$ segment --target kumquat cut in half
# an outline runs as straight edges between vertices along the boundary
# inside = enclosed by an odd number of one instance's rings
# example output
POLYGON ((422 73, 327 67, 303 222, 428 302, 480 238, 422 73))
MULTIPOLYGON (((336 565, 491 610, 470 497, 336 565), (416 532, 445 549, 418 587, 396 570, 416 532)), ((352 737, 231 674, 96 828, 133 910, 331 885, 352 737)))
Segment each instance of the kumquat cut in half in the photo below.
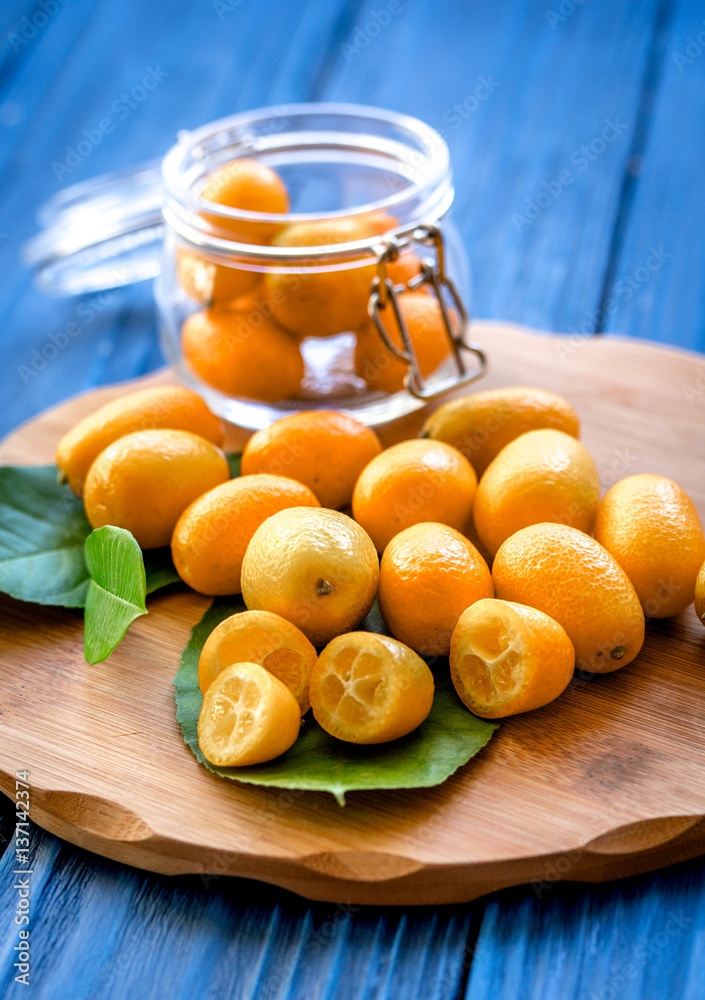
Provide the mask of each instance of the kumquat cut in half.
POLYGON ((324 730, 340 740, 358 744, 377 744, 392 741, 410 733, 426 719, 432 707, 434 688, 433 675, 424 660, 410 648, 397 640, 377 634, 362 632, 350 632, 333 639, 322 652, 312 672, 310 696, 314 716, 324 730))
POLYGON ((199 660, 198 673, 201 692, 205 693, 221 671, 234 663, 243 662, 257 663, 285 683, 296 699, 302 715, 309 709, 309 686, 311 671, 317 660, 316 650, 303 633, 294 625, 278 615, 265 611, 247 611, 232 615, 218 625, 205 642, 199 660))
POLYGON ((565 689, 574 675, 575 651, 567 634, 560 624, 544 613, 528 606, 495 599, 482 599, 471 606, 462 614, 453 633, 450 656, 451 679, 459 696, 468 709, 482 718, 500 718, 542 707, 557 698, 565 689))
POLYGON ((245 766, 266 762, 279 756, 291 747, 299 734, 301 717, 298 703, 286 684, 257 663, 235 663, 221 671, 208 689, 203 699, 198 722, 198 739, 200 748, 206 760, 217 766, 245 766))

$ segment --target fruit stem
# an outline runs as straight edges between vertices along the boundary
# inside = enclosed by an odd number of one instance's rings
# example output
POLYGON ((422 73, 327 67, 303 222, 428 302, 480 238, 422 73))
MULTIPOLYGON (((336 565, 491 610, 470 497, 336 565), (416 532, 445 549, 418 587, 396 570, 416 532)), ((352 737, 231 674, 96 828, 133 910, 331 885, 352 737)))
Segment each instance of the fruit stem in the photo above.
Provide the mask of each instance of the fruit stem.
POLYGON ((333 587, 331 583, 323 579, 319 579, 315 585, 316 594, 319 596, 325 596, 333 592, 333 587))
POLYGON ((623 647, 619 646, 614 648, 611 652, 611 658, 617 660, 622 659, 624 655, 625 651, 623 647))

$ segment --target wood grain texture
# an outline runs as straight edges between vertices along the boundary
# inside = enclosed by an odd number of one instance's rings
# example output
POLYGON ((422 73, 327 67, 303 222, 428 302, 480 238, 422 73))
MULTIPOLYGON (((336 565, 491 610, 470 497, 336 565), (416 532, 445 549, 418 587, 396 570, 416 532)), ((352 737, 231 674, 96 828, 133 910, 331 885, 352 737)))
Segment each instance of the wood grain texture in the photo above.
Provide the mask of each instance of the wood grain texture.
MULTIPOLYGON (((596 881, 653 869, 700 853, 705 843, 705 738, 701 708, 705 679, 698 667, 705 651, 705 635, 691 610, 673 621, 650 623, 645 648, 631 668, 591 681, 575 680, 563 698, 538 712, 506 722, 488 748, 444 785, 427 791, 353 794, 343 810, 329 797, 234 786, 202 770, 182 743, 174 715, 172 680, 189 630, 207 606, 207 599, 184 592, 156 596, 109 662, 88 669, 81 656, 81 615, 4 600, 2 605, 0 671, 5 703, 0 749, 3 789, 18 766, 32 770, 33 815, 42 826, 79 845, 133 865, 167 873, 216 872, 260 878, 316 899, 413 904, 464 901, 506 885, 563 878, 596 881)), ((694 355, 626 341, 600 339, 574 347, 565 339, 543 337, 501 324, 477 324, 476 334, 490 350, 493 363, 486 385, 533 384, 565 392, 584 420, 583 439, 595 458, 605 486, 631 472, 656 471, 680 481, 705 513, 705 443, 700 432, 703 404, 687 400, 685 390, 697 368, 694 355), (654 399, 659 401, 659 420, 653 419, 654 399)), ((2 461, 48 461, 59 433, 94 402, 86 397, 58 408, 12 435, 2 447, 2 461)), ((125 390, 119 387, 101 391, 97 402, 125 390)))

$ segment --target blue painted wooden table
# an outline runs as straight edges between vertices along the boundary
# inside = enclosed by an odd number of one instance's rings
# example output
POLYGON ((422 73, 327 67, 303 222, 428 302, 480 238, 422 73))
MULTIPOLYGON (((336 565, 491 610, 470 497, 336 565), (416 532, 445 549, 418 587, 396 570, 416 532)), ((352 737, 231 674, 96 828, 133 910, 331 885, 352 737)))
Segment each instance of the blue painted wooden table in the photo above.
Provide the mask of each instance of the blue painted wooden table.
MULTIPOLYGON (((37 292, 19 258, 19 246, 35 231, 34 208, 63 186, 164 153, 178 131, 238 110, 288 101, 332 99, 382 105, 422 117, 442 133, 451 147, 457 184, 456 218, 474 263, 474 313, 582 336, 614 332, 705 350, 705 7, 690 0, 382 0, 376 1, 288 0, 6 0, 0 11, 0 256, 1 429, 5 431, 77 390, 138 375, 161 365, 147 283, 85 300, 48 298, 37 292), (115 128, 70 154, 108 116, 115 128), (148 73, 156 86, 130 96, 148 73)), ((615 885, 516 889, 470 905, 401 911, 312 905, 272 888, 239 880, 157 878, 89 855, 31 827, 31 986, 14 983, 17 939, 14 850, 6 849, 0 862, 0 994, 56 1000, 275 998, 428 998, 606 1000, 652 997, 701 999, 705 977, 705 860, 615 885)), ((3 847, 12 831, 5 799, 3 847)))

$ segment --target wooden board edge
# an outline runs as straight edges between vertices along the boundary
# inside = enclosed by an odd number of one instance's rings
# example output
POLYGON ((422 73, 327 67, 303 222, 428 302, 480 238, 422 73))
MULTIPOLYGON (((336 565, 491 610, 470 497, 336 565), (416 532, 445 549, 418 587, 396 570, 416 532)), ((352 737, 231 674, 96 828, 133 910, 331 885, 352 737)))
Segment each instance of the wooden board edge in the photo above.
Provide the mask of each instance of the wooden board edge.
MULTIPOLYGON (((661 817, 623 826, 595 840, 563 852, 466 864, 426 864, 399 854, 350 850, 290 858, 201 849, 196 845, 156 835, 138 815, 123 806, 98 797, 70 791, 45 790, 31 786, 31 817, 41 828, 82 849, 132 867, 165 875, 199 875, 207 882, 222 877, 242 877, 266 882, 313 901, 367 905, 415 906, 466 903, 499 890, 529 884, 539 899, 561 882, 600 883, 643 874, 688 860, 705 853, 705 816, 661 817)), ((0 771, 0 789, 8 795, 14 787, 14 777, 0 771)))

